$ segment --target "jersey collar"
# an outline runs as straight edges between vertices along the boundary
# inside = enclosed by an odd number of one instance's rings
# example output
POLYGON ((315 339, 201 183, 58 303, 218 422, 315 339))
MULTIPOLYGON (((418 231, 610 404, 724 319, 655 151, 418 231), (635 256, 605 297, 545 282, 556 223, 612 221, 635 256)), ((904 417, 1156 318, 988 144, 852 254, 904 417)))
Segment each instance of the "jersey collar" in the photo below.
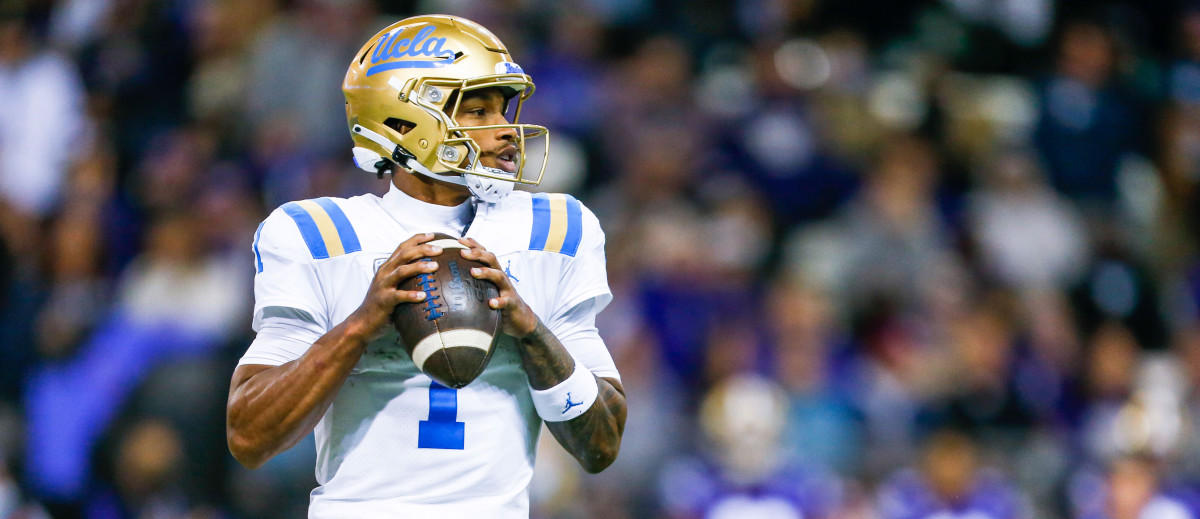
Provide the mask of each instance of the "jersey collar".
POLYGON ((469 198, 457 206, 446 206, 428 203, 414 198, 401 190, 389 182, 389 191, 381 198, 384 208, 401 222, 405 222, 406 226, 411 226, 418 232, 454 230, 460 237, 472 219, 474 214, 473 198, 469 198))

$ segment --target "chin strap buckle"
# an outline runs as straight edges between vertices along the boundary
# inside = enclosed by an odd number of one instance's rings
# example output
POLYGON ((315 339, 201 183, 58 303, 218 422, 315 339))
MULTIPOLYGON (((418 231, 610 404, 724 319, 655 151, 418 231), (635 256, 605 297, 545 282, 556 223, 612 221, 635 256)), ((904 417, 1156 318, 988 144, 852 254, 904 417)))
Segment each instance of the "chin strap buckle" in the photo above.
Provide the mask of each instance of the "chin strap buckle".
MULTIPOLYGON (((514 183, 498 179, 472 174, 465 174, 463 177, 468 188, 474 196, 485 202, 496 203, 513 191, 514 183)), ((493 175, 512 176, 507 171, 481 165, 477 168, 493 175)))

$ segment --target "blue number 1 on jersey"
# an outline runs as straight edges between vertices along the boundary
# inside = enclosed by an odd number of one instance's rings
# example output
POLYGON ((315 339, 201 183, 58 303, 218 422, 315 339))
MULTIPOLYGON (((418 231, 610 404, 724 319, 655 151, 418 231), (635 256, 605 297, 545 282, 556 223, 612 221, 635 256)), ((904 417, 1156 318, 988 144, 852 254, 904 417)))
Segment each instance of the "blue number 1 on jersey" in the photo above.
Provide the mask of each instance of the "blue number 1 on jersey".
POLYGON ((430 408, 428 420, 419 421, 418 448, 449 449, 464 450, 465 422, 456 421, 457 407, 457 390, 448 388, 436 382, 431 382, 429 393, 430 408))

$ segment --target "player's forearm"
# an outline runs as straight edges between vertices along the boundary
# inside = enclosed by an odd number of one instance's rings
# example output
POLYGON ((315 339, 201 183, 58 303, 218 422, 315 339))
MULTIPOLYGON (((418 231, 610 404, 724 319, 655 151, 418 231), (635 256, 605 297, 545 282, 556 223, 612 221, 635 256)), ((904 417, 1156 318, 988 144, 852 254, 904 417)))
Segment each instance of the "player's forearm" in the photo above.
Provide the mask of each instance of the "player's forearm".
MULTIPOLYGON (((314 428, 326 411, 365 349, 369 337, 351 319, 330 331, 313 344, 301 358, 286 364, 246 374, 235 373, 227 409, 227 438, 231 454, 246 467, 256 468, 277 454, 293 446, 314 428)), ((239 366, 239 371, 255 366, 239 366)))
MULTIPOLYGON (((620 446, 626 415, 626 402, 620 382, 614 379, 596 378, 599 389, 599 396, 588 411, 573 419, 561 422, 547 422, 548 428, 560 444, 578 460, 585 470, 592 473, 600 472, 616 459, 620 446)), ((523 364, 532 388, 540 390, 551 388, 563 382, 575 371, 574 359, 556 337, 539 321, 532 333, 520 339, 523 364)))

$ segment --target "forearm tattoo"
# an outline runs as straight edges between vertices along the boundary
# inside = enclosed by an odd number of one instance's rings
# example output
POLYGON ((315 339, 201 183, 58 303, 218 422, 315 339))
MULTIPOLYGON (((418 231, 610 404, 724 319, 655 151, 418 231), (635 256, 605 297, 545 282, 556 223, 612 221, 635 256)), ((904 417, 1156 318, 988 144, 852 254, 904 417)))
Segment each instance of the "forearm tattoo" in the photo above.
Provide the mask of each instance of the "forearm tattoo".
MULTIPOLYGON (((624 394, 619 382, 613 379, 597 378, 599 395, 589 411, 571 420, 560 422, 547 422, 548 428, 561 445, 577 459, 587 471, 596 472, 602 470, 615 460, 620 444, 626 417, 626 404, 624 394)), ((534 332, 520 340, 523 363, 531 385, 535 389, 548 389, 567 379, 574 371, 574 360, 558 340, 539 320, 534 332)))
POLYGON ((568 378, 574 372, 574 360, 553 334, 539 319, 533 333, 519 340, 522 346, 520 350, 523 362, 530 384, 534 389, 543 390, 555 386, 568 378))

